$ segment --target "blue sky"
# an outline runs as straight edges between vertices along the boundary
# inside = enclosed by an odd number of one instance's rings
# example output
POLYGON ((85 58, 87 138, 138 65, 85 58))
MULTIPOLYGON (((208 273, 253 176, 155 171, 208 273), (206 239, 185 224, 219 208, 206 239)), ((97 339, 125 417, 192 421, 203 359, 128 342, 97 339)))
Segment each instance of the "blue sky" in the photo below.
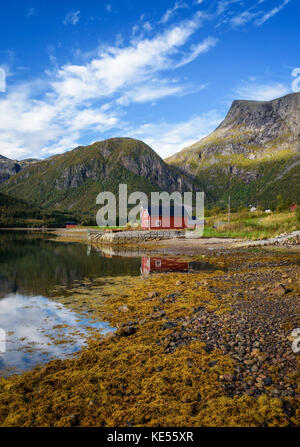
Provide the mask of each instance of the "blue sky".
POLYGON ((164 158, 195 142, 213 130, 221 122, 234 98, 269 100, 292 92, 293 70, 300 66, 299 36, 300 0, 130 0, 63 0, 1 0, 0 29, 0 65, 6 74, 6 92, 0 92, 0 154, 16 159, 31 157, 42 158, 71 149, 77 146, 116 136, 126 136, 141 139, 150 145, 164 158))

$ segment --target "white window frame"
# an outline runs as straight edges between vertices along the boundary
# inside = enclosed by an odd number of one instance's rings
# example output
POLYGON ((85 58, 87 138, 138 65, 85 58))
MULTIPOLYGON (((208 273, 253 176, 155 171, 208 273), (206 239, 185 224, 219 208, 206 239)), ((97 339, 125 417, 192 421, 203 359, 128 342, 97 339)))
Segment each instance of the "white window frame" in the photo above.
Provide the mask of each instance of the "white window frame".
POLYGON ((161 227, 162 223, 161 224, 161 220, 156 220, 155 223, 155 227, 161 227))

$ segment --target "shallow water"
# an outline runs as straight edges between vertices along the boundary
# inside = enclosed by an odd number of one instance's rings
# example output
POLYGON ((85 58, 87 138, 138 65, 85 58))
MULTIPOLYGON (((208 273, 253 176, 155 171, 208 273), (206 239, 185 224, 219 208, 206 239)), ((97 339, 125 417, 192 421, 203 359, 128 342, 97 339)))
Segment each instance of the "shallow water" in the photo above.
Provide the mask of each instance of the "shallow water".
MULTIPOLYGON (((112 249, 97 250, 84 244, 74 243, 63 243, 51 240, 49 234, 18 231, 0 231, 0 376, 18 373, 49 361, 54 358, 63 358, 80 350, 92 332, 103 332, 114 330, 106 324, 89 317, 87 305, 80 303, 79 310, 75 305, 76 298, 80 291, 90 291, 90 285, 100 278, 102 283, 107 284, 115 277, 119 281, 129 277, 169 271, 187 271, 214 270, 215 267, 207 263, 183 258, 141 255, 133 252, 116 252, 112 249), (62 304, 57 295, 70 298, 62 304), (5 341, 1 340, 1 333, 5 335, 5 341), (4 345, 6 352, 1 352, 4 345)), ((97 304, 106 296, 97 290, 97 304)))
POLYGON ((70 310, 58 303, 41 296, 27 296, 14 294, 0 300, 0 327, 6 332, 6 352, 0 354, 0 375, 6 375, 30 369, 35 366, 55 358, 64 358, 83 347, 89 335, 89 328, 104 333, 112 329, 104 322, 92 322, 77 313, 70 310))
POLYGON ((81 349, 91 332, 106 332, 112 330, 107 324, 100 321, 96 322, 83 313, 79 313, 69 309, 55 300, 53 290, 58 286, 66 290, 82 280, 127 275, 135 276, 140 274, 140 258, 127 258, 125 263, 122 258, 105 258, 102 254, 88 248, 85 244, 59 243, 48 239, 50 235, 26 232, 1 232, 0 231, 0 377, 15 373, 19 373, 49 361, 54 358, 63 358, 81 349), (6 340, 1 339, 3 332, 6 340))

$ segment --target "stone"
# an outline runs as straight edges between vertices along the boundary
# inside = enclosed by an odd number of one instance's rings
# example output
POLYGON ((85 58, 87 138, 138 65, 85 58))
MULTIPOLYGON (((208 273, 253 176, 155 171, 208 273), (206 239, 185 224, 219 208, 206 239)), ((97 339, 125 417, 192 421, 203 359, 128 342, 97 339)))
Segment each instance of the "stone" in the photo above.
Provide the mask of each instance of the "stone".
POLYGON ((253 359, 248 359, 250 360, 245 360, 244 363, 248 366, 252 366, 254 364, 255 360, 253 359))
POLYGON ((124 336, 127 337, 132 335, 136 333, 137 329, 136 327, 132 326, 128 326, 123 328, 122 328, 119 333, 120 336, 124 336))
POLYGON ((260 362, 264 362, 268 359, 268 355, 265 353, 259 353, 257 356, 257 357, 260 362))
POLYGON ((114 333, 116 332, 110 331, 105 334, 106 339, 110 339, 114 337, 115 337, 116 334, 114 333))
POLYGON ((164 323, 162 327, 162 331, 163 330, 171 329, 177 326, 177 324, 178 323, 169 321, 165 323, 164 323))
POLYGON ((159 296, 159 293, 157 291, 153 291, 148 293, 148 298, 152 299, 159 296))
POLYGON ((219 377, 220 381, 232 382, 234 378, 232 374, 223 374, 225 375, 220 375, 219 377))
POLYGON ((125 313, 129 311, 129 309, 127 305, 123 305, 119 307, 118 310, 120 312, 125 313))
POLYGON ((278 296, 283 296, 287 293, 288 293, 287 289, 286 288, 283 284, 281 284, 277 285, 275 288, 274 287, 271 291, 272 294, 278 296))

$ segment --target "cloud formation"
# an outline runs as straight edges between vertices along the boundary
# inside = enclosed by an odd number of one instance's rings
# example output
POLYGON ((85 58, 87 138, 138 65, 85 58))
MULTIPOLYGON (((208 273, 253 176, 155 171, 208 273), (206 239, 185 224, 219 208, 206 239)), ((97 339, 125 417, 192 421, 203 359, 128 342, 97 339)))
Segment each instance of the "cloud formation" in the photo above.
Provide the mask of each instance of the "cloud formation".
POLYGON ((79 22, 80 18, 80 10, 76 10, 78 11, 69 11, 66 15, 63 22, 64 25, 75 25, 79 22))
POLYGON ((179 9, 188 8, 188 4, 181 1, 177 0, 172 8, 169 8, 165 13, 161 19, 161 23, 165 23, 169 21, 175 14, 179 9))
POLYGON ((280 12, 291 0, 284 0, 282 3, 270 10, 263 14, 262 17, 257 20, 256 23, 257 26, 261 26, 262 25, 271 18, 280 12))
MULTIPOLYGON (((199 12, 190 19, 169 27, 165 31, 156 33, 152 38, 141 38, 133 39, 128 46, 112 46, 102 47, 89 58, 87 62, 80 65, 67 64, 47 72, 44 78, 21 84, 8 89, 7 95, 0 97, 0 113, 2 117, 0 124, 0 145, 2 154, 12 158, 24 158, 30 156, 42 157, 70 149, 78 145, 82 135, 88 130, 98 136, 109 130, 116 128, 121 129, 125 126, 123 119, 124 114, 123 107, 133 102, 138 103, 152 102, 171 95, 187 94, 193 90, 192 86, 180 82, 175 78, 169 79, 161 74, 167 70, 173 70, 190 62, 216 43, 209 38, 191 48, 191 54, 186 55, 183 50, 184 46, 201 26, 203 18, 199 12)), ((70 15, 66 23, 73 23, 70 15)), ((72 17, 78 18, 79 10, 72 17)))
MULTIPOLYGON (((77 53, 80 63, 70 63, 60 66, 52 48, 48 52, 52 67, 41 78, 15 85, 8 84, 6 93, 0 95, 0 153, 16 160, 29 157, 43 157, 68 150, 82 143, 85 134, 91 139, 99 139, 107 132, 133 136, 144 139, 162 155, 167 156, 207 134, 219 123, 222 117, 214 111, 191 118, 187 113, 186 121, 174 122, 147 123, 135 126, 127 121, 126 108, 133 104, 151 104, 165 98, 187 95, 205 88, 199 72, 200 81, 196 87, 182 75, 184 67, 214 48, 220 42, 216 36, 204 34, 203 25, 210 21, 215 24, 230 24, 230 29, 244 26, 249 23, 261 26, 284 8, 291 0, 282 0, 278 6, 269 11, 263 10, 264 1, 258 0, 247 9, 243 9, 245 2, 238 0, 217 0, 213 13, 209 9, 212 3, 204 0, 196 0, 188 4, 178 0, 164 15, 159 24, 141 17, 130 41, 126 45, 122 35, 118 37, 114 45, 102 45, 87 54, 77 53), (189 9, 189 19, 171 23, 178 9, 189 9)), ((247 81, 240 84, 235 90, 235 97, 247 99, 269 100, 287 93, 289 89, 281 82, 267 82, 247 81)), ((80 10, 72 10, 67 13, 63 22, 66 25, 77 25, 80 19, 80 10)))
POLYGON ((267 82, 269 83, 262 82, 258 82, 256 80, 252 81, 245 81, 233 91, 237 99, 242 99, 263 101, 267 101, 272 100, 285 95, 290 92, 290 88, 291 87, 279 82, 267 82))
POLYGON ((224 119, 223 115, 214 110, 189 119, 185 121, 175 122, 169 122, 165 121, 160 123, 150 123, 142 125, 137 128, 131 128, 127 131, 134 137, 143 140, 155 150, 164 158, 166 158, 181 150, 185 147, 187 147, 204 137, 213 131, 220 123, 224 119))

